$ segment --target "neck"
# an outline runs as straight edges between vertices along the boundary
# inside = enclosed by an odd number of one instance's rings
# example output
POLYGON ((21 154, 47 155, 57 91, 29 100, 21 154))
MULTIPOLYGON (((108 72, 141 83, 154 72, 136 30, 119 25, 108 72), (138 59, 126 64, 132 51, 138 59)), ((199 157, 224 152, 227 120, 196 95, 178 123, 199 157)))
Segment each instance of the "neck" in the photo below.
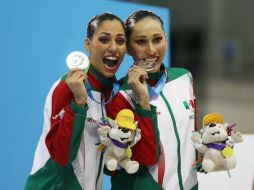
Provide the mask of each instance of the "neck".
POLYGON ((165 72, 165 68, 163 64, 162 64, 159 71, 158 71, 154 73, 148 73, 148 79, 146 80, 149 85, 151 86, 155 86, 158 81, 164 73, 165 72))
POLYGON ((116 79, 115 77, 111 77, 111 78, 106 77, 99 72, 95 70, 91 63, 88 73, 88 80, 93 90, 99 91, 102 92, 107 90, 111 88, 112 88, 113 83, 117 80, 116 79))

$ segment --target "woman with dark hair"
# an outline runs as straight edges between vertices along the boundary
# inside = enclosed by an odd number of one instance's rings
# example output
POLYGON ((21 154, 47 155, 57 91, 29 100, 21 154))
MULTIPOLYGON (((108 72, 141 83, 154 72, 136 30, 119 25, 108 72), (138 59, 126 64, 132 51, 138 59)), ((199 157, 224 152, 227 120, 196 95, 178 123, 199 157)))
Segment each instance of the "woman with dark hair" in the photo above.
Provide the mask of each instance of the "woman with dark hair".
MULTIPOLYGON (((129 54, 134 58, 134 66, 130 68, 126 77, 122 79, 120 90, 115 97, 110 103, 111 108, 108 112, 108 115, 114 118, 119 111, 124 108, 128 108, 134 110, 138 110, 140 105, 145 104, 148 109, 153 107, 156 111, 153 117, 157 117, 157 123, 154 123, 154 136, 156 139, 156 152, 151 163, 147 163, 148 167, 141 164, 137 173, 131 175, 122 170, 114 174, 111 179, 112 186, 112 190, 178 190, 191 189, 193 190, 198 188, 196 173, 192 169, 192 165, 195 161, 195 151, 192 145, 191 136, 196 127, 196 101, 193 89, 192 81, 192 77, 189 71, 179 68, 167 68, 163 65, 163 61, 167 46, 166 38, 163 26, 163 21, 159 16, 152 12, 144 10, 139 10, 128 17, 126 24, 127 49, 129 54)), ((150 145, 146 138, 133 147, 142 152, 146 150, 150 145)), ((132 158, 142 160, 146 158, 139 156, 132 158)), ((147 132, 143 127, 140 131, 147 132)))
POLYGON ((87 29, 87 37, 85 41, 85 48, 90 54, 89 59, 91 63, 87 74, 82 69, 75 69, 71 70, 57 81, 55 82, 48 95, 46 100, 44 112, 44 124, 43 131, 36 150, 32 170, 25 186, 25 190, 47 190, 52 189, 70 190, 78 189, 93 190, 102 189, 103 153, 96 149, 96 145, 99 141, 97 133, 98 125, 97 121, 106 114, 105 105, 110 101, 114 94, 113 86, 116 84, 115 74, 124 57, 126 51, 124 23, 116 15, 109 13, 104 13, 94 17, 89 23, 87 29), (88 83, 90 88, 86 85, 83 83, 88 83))

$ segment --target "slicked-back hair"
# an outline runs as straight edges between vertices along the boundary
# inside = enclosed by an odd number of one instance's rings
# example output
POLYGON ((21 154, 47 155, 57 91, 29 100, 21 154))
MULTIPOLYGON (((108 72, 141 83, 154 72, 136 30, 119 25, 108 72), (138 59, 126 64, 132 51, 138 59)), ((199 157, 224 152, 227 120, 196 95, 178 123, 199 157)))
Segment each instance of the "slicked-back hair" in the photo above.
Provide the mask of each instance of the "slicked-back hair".
POLYGON ((150 11, 146 10, 140 10, 131 14, 127 19, 125 23, 125 30, 127 41, 127 47, 129 44, 129 39, 132 32, 133 28, 136 24, 137 23, 142 20, 146 18, 150 18, 155 20, 159 22, 160 23, 163 30, 164 32, 164 23, 160 16, 150 11))
POLYGON ((105 21, 111 20, 110 21, 114 20, 118 20, 121 24, 124 30, 125 28, 125 26, 123 21, 117 16, 111 13, 107 12, 105 13, 104 13, 94 16, 90 21, 87 26, 87 37, 88 39, 92 39, 93 36, 95 32, 101 24, 105 21))

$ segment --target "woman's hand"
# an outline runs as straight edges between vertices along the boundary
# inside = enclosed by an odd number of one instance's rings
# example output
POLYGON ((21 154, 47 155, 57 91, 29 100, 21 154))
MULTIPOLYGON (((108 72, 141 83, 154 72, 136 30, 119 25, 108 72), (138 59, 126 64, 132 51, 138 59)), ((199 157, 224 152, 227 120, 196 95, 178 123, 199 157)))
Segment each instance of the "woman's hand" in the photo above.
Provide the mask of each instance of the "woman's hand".
POLYGON ((82 106, 86 104, 87 102, 87 92, 84 84, 85 80, 86 82, 87 76, 84 72, 85 71, 79 70, 70 70, 65 81, 67 85, 73 93, 74 95, 75 101, 78 105, 82 106))
POLYGON ((128 74, 128 83, 131 88, 136 94, 138 97, 140 106, 144 109, 150 109, 149 99, 149 95, 147 85, 145 82, 146 79, 148 79, 148 75, 146 71, 143 69, 134 65, 133 67, 129 69, 128 74))

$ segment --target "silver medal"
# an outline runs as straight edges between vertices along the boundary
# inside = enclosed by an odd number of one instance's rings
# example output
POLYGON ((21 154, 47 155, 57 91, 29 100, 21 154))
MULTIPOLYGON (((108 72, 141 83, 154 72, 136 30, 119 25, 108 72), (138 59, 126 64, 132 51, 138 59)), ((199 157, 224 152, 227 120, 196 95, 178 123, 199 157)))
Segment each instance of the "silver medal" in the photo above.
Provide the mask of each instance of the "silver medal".
POLYGON ((82 52, 78 51, 74 51, 72 52, 68 55, 66 59, 67 67, 71 70, 75 69, 79 69, 84 70, 88 68, 89 64, 89 60, 87 56, 87 55, 82 52))
POLYGON ((155 64, 156 63, 152 61, 142 60, 138 60, 140 61, 136 61, 135 64, 137 66, 141 68, 142 68, 148 72, 152 70, 154 68, 155 64))

